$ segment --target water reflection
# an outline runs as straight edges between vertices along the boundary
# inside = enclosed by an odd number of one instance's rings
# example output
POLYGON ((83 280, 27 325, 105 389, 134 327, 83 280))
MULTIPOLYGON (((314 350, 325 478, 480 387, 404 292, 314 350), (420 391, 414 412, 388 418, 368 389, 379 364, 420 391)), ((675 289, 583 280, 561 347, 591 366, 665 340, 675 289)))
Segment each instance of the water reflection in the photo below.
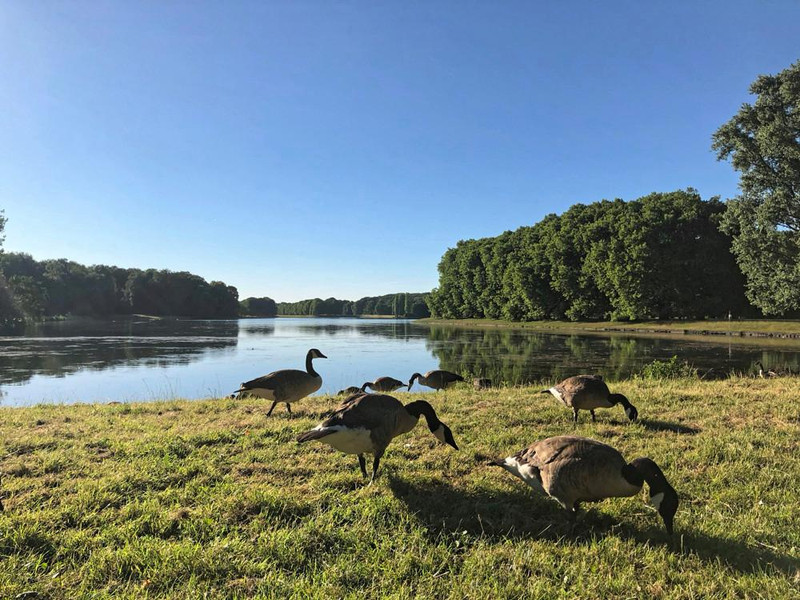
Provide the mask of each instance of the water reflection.
POLYGON ((319 347, 330 359, 317 366, 324 377, 321 393, 329 393, 386 375, 406 380, 414 372, 441 368, 477 377, 488 377, 498 384, 515 385, 560 379, 579 373, 599 373, 610 379, 626 378, 654 360, 668 360, 675 354, 703 372, 754 374, 755 361, 780 370, 800 371, 800 341, 749 340, 745 343, 717 338, 664 338, 615 334, 582 335, 485 328, 471 329, 420 324, 409 320, 379 319, 258 319, 234 321, 179 321, 136 319, 109 321, 74 321, 42 324, 0 337, 0 396, 3 404, 25 404, 43 401, 69 402, 148 399, 177 396, 191 398, 227 394, 241 382, 280 368, 303 368, 304 355, 310 347, 319 347))
POLYGON ((122 365, 158 368, 190 363, 210 350, 234 348, 238 342, 238 321, 176 321, 145 319, 124 319, 112 321, 80 320, 27 325, 19 336, 0 336, 0 384, 21 384, 36 376, 61 377, 80 371, 102 371, 122 365))
POLYGON ((681 338, 633 337, 618 334, 604 335, 583 335, 542 333, 496 329, 470 330, 432 326, 426 344, 439 361, 442 368, 471 374, 512 385, 564 378, 579 373, 598 373, 609 379, 621 379, 640 372, 643 366, 655 360, 668 360, 674 355, 694 366, 702 374, 753 374, 754 364, 758 360, 786 371, 799 372, 800 359, 799 344, 774 346, 718 344, 714 339, 702 340, 681 338))

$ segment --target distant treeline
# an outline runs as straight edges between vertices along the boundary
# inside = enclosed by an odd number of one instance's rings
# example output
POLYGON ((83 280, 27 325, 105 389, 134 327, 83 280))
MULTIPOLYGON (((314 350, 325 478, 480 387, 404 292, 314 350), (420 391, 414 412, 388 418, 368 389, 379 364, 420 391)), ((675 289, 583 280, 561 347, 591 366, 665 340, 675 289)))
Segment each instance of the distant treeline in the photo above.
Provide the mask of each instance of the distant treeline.
POLYGON ((70 315, 100 317, 115 315, 136 314, 198 318, 236 318, 241 315, 272 317, 280 315, 340 316, 385 315, 423 317, 430 316, 425 300, 426 294, 405 293, 363 298, 357 301, 312 299, 291 303, 277 303, 270 298, 248 298, 239 302, 237 288, 218 281, 208 282, 200 276, 189 273, 150 269, 145 270, 99 265, 87 266, 65 259, 37 261, 26 253, 0 253, 0 323, 17 320, 70 315))
POLYGON ((299 315, 304 316, 347 316, 378 315, 420 318, 431 316, 426 301, 427 293, 398 293, 372 297, 365 297, 355 301, 330 298, 324 300, 317 298, 293 302, 283 302, 275 303, 271 298, 247 298, 239 304, 242 315, 253 316, 299 315))
POLYGON ((104 316, 123 314, 140 314, 202 318, 234 318, 238 316, 239 305, 237 288, 216 281, 209 283, 201 277, 190 273, 151 269, 143 270, 100 265, 86 266, 64 259, 38 261, 23 253, 0 253, 0 321, 63 315, 104 316))
POLYGON ((432 315, 442 318, 485 318, 519 320, 561 319, 580 320, 725 317, 730 310, 734 315, 755 314, 745 296, 744 278, 731 253, 731 239, 717 227, 726 206, 716 197, 704 202, 694 189, 669 193, 655 193, 630 202, 618 200, 575 205, 561 215, 550 214, 537 224, 506 232, 497 237, 463 241, 445 253, 439 265, 440 284, 427 298, 432 315))

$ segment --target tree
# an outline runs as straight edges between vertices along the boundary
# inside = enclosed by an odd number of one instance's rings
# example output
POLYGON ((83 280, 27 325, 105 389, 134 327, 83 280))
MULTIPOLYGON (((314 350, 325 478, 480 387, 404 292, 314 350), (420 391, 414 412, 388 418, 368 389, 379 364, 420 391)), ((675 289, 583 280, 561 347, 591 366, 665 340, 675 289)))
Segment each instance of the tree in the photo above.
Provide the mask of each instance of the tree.
POLYGON ((750 87, 750 92, 757 97, 753 105, 744 103, 737 114, 714 133, 712 146, 719 160, 731 159, 734 169, 741 172, 740 185, 742 195, 729 201, 722 225, 723 230, 733 236, 732 250, 746 279, 748 298, 766 314, 780 315, 800 309, 800 60, 776 75, 761 75, 750 87))

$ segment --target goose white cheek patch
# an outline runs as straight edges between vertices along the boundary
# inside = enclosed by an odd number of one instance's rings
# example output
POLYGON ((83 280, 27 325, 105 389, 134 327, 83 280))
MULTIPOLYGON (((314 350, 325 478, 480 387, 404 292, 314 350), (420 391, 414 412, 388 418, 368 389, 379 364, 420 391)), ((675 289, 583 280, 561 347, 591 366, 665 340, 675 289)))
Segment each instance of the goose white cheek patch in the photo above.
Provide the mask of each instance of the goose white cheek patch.
POLYGON ((438 429, 431 433, 443 444, 446 444, 445 434, 444 429, 441 425, 438 429))
POLYGON ((649 503, 658 511, 662 502, 664 498, 664 494, 665 493, 661 492, 650 497, 649 503))

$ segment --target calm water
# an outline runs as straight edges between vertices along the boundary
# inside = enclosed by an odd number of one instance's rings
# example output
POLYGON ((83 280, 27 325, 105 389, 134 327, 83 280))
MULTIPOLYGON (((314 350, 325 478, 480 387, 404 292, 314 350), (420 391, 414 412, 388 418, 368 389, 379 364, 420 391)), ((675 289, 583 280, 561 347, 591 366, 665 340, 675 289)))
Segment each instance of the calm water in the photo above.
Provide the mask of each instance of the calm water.
POLYGON ((601 373, 609 378, 620 378, 639 371, 643 364, 677 355, 701 369, 750 372, 756 359, 768 366, 788 366, 796 370, 800 364, 800 344, 731 344, 723 337, 704 341, 608 335, 563 335, 492 329, 467 329, 423 325, 407 320, 327 319, 286 319, 179 321, 135 320, 49 323, 28 328, 22 333, 0 337, 0 405, 13 406, 47 403, 134 401, 174 398, 200 398, 230 394, 241 382, 280 368, 303 368, 306 350, 317 346, 329 359, 314 362, 323 379, 322 393, 330 393, 386 374, 406 381, 413 372, 440 368, 477 375, 512 384, 560 378, 579 373, 601 373))

